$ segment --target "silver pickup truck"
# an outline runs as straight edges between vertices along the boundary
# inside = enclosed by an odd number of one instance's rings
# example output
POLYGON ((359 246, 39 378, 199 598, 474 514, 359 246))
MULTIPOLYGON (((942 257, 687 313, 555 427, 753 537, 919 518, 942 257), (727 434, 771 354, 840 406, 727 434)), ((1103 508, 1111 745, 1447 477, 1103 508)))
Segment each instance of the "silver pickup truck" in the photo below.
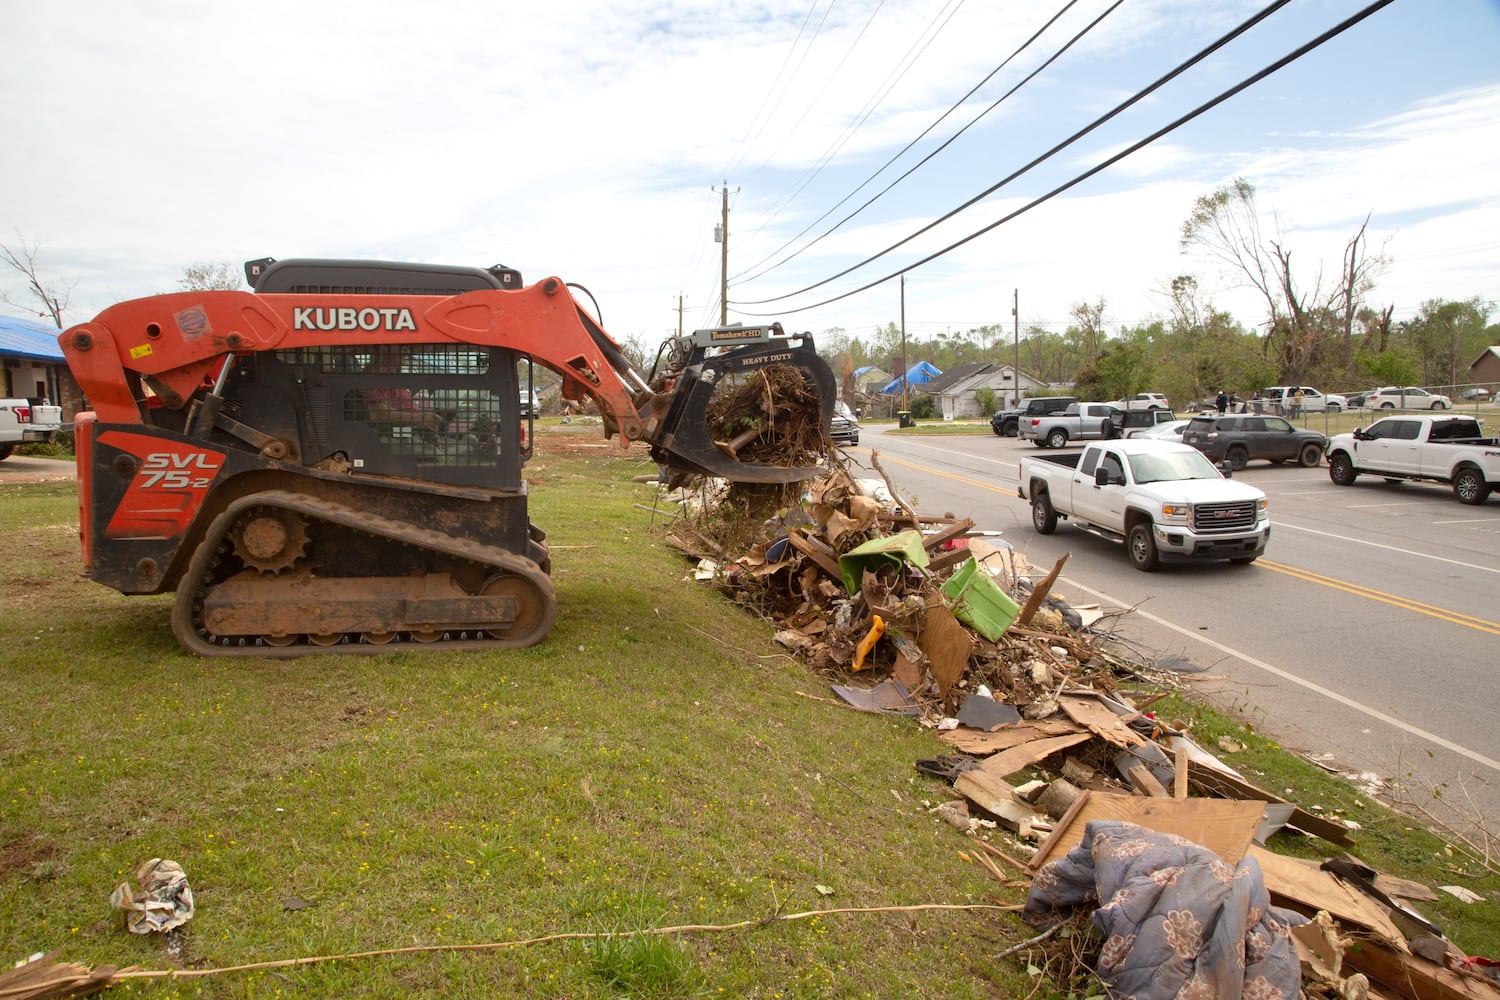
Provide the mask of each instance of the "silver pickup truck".
POLYGON ((1031 440, 1037 447, 1060 448, 1066 446, 1070 440, 1096 440, 1116 437, 1116 420, 1120 411, 1113 403, 1083 402, 1070 405, 1061 413, 1024 418, 1019 421, 1018 436, 1023 440, 1031 440))
POLYGON ((1020 460, 1018 472, 1019 496, 1031 501, 1034 529, 1043 535, 1055 532, 1059 519, 1071 519, 1077 527, 1113 541, 1124 541, 1132 565, 1143 571, 1153 571, 1162 560, 1227 559, 1236 564, 1250 564, 1263 553, 1271 534, 1267 499, 1260 489, 1230 480, 1197 449, 1180 443, 1147 439, 1131 439, 1089 445, 1081 454, 1027 456, 1020 460))

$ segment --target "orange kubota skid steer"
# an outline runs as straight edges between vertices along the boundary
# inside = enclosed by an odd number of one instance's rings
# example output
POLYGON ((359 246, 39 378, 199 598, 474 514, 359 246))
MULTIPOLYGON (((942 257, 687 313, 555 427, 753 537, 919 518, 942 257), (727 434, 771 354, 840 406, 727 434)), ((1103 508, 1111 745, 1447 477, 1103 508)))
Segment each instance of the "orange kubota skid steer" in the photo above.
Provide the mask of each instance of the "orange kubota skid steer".
MULTIPOLYGON (((668 477, 717 476, 740 482, 795 482, 814 474, 818 455, 804 452, 791 465, 744 463, 710 432, 708 414, 715 393, 783 365, 796 372, 826 431, 835 395, 833 376, 808 335, 785 335, 778 326, 700 331, 672 342, 666 367, 647 384, 560 278, 525 286, 517 271, 370 261, 265 259, 245 265, 254 292, 182 292, 122 302, 59 336, 70 367, 92 408, 75 419, 83 555, 90 578, 128 594, 176 593, 172 629, 185 648, 206 655, 294 656, 312 652, 370 652, 407 644, 474 647, 527 646, 545 639, 557 615, 545 535, 529 521, 523 465, 531 452, 531 373, 537 363, 559 374, 564 398, 597 403, 607 436, 644 441, 668 477)), ((767 401, 764 422, 736 438, 776 434, 776 403, 767 401)))

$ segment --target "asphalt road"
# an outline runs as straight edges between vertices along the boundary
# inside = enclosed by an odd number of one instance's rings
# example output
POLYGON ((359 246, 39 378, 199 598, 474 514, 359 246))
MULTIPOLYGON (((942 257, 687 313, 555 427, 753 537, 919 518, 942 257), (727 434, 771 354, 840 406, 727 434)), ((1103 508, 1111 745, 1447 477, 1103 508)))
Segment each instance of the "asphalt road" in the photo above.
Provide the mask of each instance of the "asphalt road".
POLYGON ((1043 570, 1069 552, 1060 593, 1072 602, 1133 609, 1120 620, 1120 633, 1144 655, 1179 664, 1199 689, 1285 745, 1349 774, 1378 776, 1390 784, 1384 797, 1434 812, 1442 822, 1464 831, 1481 822, 1493 833, 1500 822, 1500 495, 1481 506, 1461 506, 1441 484, 1390 484, 1363 477, 1352 487, 1335 487, 1324 467, 1313 469, 1256 462, 1235 477, 1263 489, 1270 498, 1274 535, 1264 558, 1246 568, 1220 563, 1166 565, 1152 575, 1131 569, 1122 546, 1079 531, 1064 521, 1054 536, 1040 536, 1031 528, 1029 506, 1015 496, 1018 458, 1043 452, 1009 437, 895 435, 867 425, 853 457, 866 463, 872 448, 897 486, 924 512, 971 517, 980 529, 995 530, 1043 570))

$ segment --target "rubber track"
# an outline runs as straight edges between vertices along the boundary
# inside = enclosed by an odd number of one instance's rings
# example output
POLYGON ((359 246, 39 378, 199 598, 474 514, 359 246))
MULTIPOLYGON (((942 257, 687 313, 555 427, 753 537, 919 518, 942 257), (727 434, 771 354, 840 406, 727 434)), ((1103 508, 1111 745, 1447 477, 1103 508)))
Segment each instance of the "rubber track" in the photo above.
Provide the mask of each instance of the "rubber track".
POLYGON ((498 649, 532 645, 546 637, 555 621, 557 608, 550 578, 532 561, 511 551, 379 516, 373 513, 289 491, 263 491, 238 499, 213 521, 178 587, 172 615, 173 633, 186 649, 201 655, 283 658, 332 653, 373 654, 405 649, 498 649), (274 646, 259 638, 208 639, 198 614, 197 596, 207 574, 220 558, 221 548, 231 527, 248 511, 261 507, 279 507, 307 515, 317 520, 337 524, 377 537, 404 543, 490 567, 531 581, 548 603, 541 623, 533 633, 520 639, 490 637, 480 624, 472 630, 451 630, 434 642, 413 641, 405 628, 390 643, 372 644, 347 635, 344 641, 328 646, 314 644, 301 634, 290 645, 274 646))

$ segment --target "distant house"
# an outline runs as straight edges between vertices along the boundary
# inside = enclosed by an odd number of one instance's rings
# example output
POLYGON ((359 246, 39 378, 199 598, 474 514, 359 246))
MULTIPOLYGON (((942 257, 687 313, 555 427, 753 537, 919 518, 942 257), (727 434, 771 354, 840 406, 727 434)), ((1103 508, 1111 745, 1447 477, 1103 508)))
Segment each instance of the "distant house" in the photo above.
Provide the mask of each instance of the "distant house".
POLYGON ((955 367, 927 383, 921 390, 934 398, 938 412, 944 420, 984 417, 983 409, 978 400, 979 390, 987 388, 992 390, 1000 407, 1018 406, 1018 396, 1045 387, 1045 383, 1023 372, 1019 374, 1019 392, 1017 388, 1016 370, 1013 366, 991 363, 974 363, 955 367))
POLYGON ((67 368, 65 358, 58 341, 60 332, 56 327, 13 316, 0 316, 0 362, 4 376, 0 383, 0 398, 25 398, 34 401, 46 400, 63 405, 63 420, 70 421, 77 410, 84 407, 81 392, 67 368))
MULTIPOLYGON (((910 391, 920 391, 925 392, 925 384, 942 374, 941 370, 927 362, 923 361, 915 364, 908 368, 905 377, 905 387, 910 391)), ((903 379, 899 375, 894 377, 878 391, 888 394, 900 394, 903 390, 903 379)))
POLYGON ((1471 381, 1478 383, 1491 384, 1500 383, 1500 346, 1491 346, 1469 366, 1471 381))
POLYGON ((856 392, 866 394, 880 391, 881 387, 891 380, 892 374, 876 366, 865 366, 854 370, 853 375, 856 392))

